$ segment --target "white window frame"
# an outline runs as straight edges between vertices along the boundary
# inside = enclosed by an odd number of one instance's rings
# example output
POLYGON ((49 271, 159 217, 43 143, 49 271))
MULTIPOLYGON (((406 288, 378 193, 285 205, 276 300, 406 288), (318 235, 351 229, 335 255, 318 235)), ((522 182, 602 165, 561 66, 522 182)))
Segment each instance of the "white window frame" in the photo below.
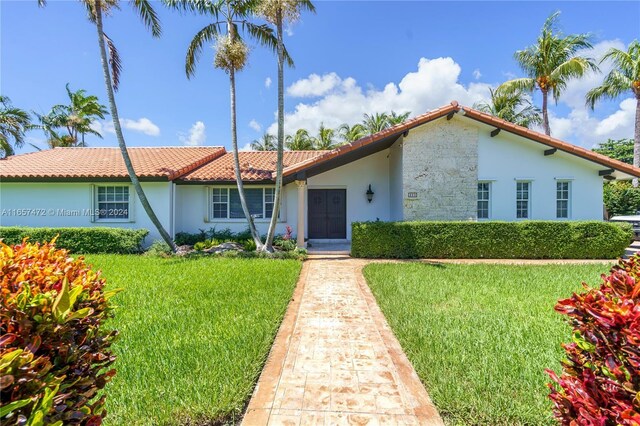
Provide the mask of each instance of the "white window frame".
MULTIPOLYGON (((237 186, 212 186, 207 188, 207 214, 208 222, 246 222, 246 218, 230 218, 231 211, 230 210, 231 206, 230 199, 232 189, 237 189, 237 186), (213 206, 214 206, 213 197, 214 190, 222 190, 227 192, 226 200, 227 208, 226 217, 214 217, 213 212, 214 211, 213 206)), ((244 189, 262 189, 262 218, 254 218, 254 222, 270 222, 271 218, 265 218, 267 204, 274 204, 265 201, 266 190, 273 190, 275 195, 275 186, 264 186, 246 185, 244 189)), ((281 204, 279 214, 278 222, 284 222, 285 198, 284 196, 285 188, 283 187, 281 195, 281 204)))
MULTIPOLYGON (((135 222, 134 207, 134 200, 135 192, 130 184, 116 184, 109 183, 105 184, 97 184, 92 186, 92 222, 107 223, 124 223, 135 222), (108 188, 111 187, 123 187, 128 189, 128 206, 127 208, 128 218, 100 218, 99 216, 100 204, 110 201, 99 201, 99 188, 108 188)), ((124 201, 113 201, 111 202, 124 203, 124 201)))
POLYGON ((516 180, 515 195, 515 214, 516 220, 532 220, 532 190, 533 184, 532 180, 518 179, 516 180), (518 202, 526 200, 517 198, 518 196, 518 184, 526 184, 528 185, 527 190, 528 197, 526 198, 527 204, 527 217, 518 217, 518 202))
POLYGON ((556 179, 556 187, 555 191, 556 197, 555 196, 556 204, 556 219, 570 219, 572 216, 572 207, 571 209, 572 201, 571 203, 572 197, 572 181, 569 179, 556 179), (562 199, 558 198, 558 184, 562 184, 567 183, 567 199, 562 199), (565 201, 567 202, 567 213, 566 217, 560 217, 558 214, 558 202, 565 201))
POLYGON ((490 220, 492 217, 492 181, 488 180, 479 180, 477 185, 483 184, 487 184, 487 188, 488 198, 486 199, 480 200, 479 195, 479 188, 477 191, 477 204, 476 215, 479 210, 479 201, 487 201, 487 218, 480 218, 478 215, 477 218, 479 220, 490 220))

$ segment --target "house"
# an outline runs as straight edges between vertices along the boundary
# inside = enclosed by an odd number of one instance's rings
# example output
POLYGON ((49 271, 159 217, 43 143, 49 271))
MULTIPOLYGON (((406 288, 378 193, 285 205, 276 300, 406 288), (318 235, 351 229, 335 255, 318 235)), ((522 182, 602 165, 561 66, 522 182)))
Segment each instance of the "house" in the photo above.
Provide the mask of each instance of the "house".
MULTIPOLYGON (((604 180, 640 178, 640 169, 460 105, 456 101, 401 124, 331 151, 285 151, 283 199, 278 228, 280 234, 288 224, 299 237, 298 242, 304 244, 303 238, 325 240, 349 240, 352 221, 453 220, 601 220, 603 216, 602 184, 604 180)), ((14 156, 0 161, 0 221, 1 225, 48 226, 116 226, 150 229, 150 241, 160 238, 140 205, 128 178, 118 148, 56 148, 51 150, 14 156)), ((232 154, 221 147, 152 147, 128 149, 149 201, 170 234, 212 228, 239 231, 246 228, 236 188, 232 154)), ((265 233, 273 207, 276 152, 240 152, 240 164, 249 207, 261 232, 265 233)))

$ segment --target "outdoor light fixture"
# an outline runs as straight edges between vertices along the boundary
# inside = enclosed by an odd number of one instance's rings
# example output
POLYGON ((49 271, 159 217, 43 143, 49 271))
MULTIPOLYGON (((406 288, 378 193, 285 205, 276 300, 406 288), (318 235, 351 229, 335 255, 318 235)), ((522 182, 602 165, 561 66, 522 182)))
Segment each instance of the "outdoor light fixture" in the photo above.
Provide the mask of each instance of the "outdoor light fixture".
POLYGON ((371 185, 370 183, 368 189, 366 192, 367 199, 369 203, 371 203, 373 198, 374 193, 372 190, 371 185))

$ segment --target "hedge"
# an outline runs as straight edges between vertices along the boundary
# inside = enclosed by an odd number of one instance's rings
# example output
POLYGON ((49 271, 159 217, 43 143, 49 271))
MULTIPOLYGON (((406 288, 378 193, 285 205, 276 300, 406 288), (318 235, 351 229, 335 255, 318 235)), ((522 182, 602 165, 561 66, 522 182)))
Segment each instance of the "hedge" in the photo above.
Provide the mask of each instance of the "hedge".
POLYGON ((29 237, 29 241, 41 243, 52 240, 57 234, 56 247, 67 249, 72 253, 82 253, 86 254, 95 253, 125 254, 141 252, 144 239, 149 231, 145 229, 129 229, 104 227, 64 228, 40 228, 18 227, 0 227, 0 237, 6 245, 19 244, 25 237, 29 237))
POLYGON ((506 258, 553 259, 612 259, 622 255, 632 239, 633 235, 630 225, 625 223, 611 223, 596 221, 554 221, 488 222, 353 222, 352 227, 352 240, 351 253, 352 257, 371 258, 506 258))

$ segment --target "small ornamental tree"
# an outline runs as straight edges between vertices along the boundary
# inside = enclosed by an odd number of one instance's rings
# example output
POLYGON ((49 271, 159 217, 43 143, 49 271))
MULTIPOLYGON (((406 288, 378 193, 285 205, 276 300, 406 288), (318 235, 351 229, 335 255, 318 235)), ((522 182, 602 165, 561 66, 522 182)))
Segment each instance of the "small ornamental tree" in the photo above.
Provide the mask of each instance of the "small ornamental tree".
POLYGON ((104 407, 105 397, 100 391, 115 373, 111 366, 115 359, 109 348, 118 332, 105 330, 104 322, 113 315, 109 299, 116 291, 104 292, 105 281, 84 262, 83 258, 70 258, 66 250, 55 248, 55 239, 48 243, 30 243, 25 240, 20 244, 9 246, 0 241, 0 369, 0 425, 100 425, 106 413, 104 407))
POLYGON ((640 254, 628 260, 622 260, 606 275, 602 276, 603 282, 599 288, 590 288, 585 285, 585 292, 557 302, 555 310, 567 316, 573 329, 573 342, 563 345, 567 358, 562 363, 562 372, 559 376, 552 371, 546 370, 553 382, 549 384, 551 398, 554 404, 554 415, 562 425, 625 426, 640 426, 640 254))

